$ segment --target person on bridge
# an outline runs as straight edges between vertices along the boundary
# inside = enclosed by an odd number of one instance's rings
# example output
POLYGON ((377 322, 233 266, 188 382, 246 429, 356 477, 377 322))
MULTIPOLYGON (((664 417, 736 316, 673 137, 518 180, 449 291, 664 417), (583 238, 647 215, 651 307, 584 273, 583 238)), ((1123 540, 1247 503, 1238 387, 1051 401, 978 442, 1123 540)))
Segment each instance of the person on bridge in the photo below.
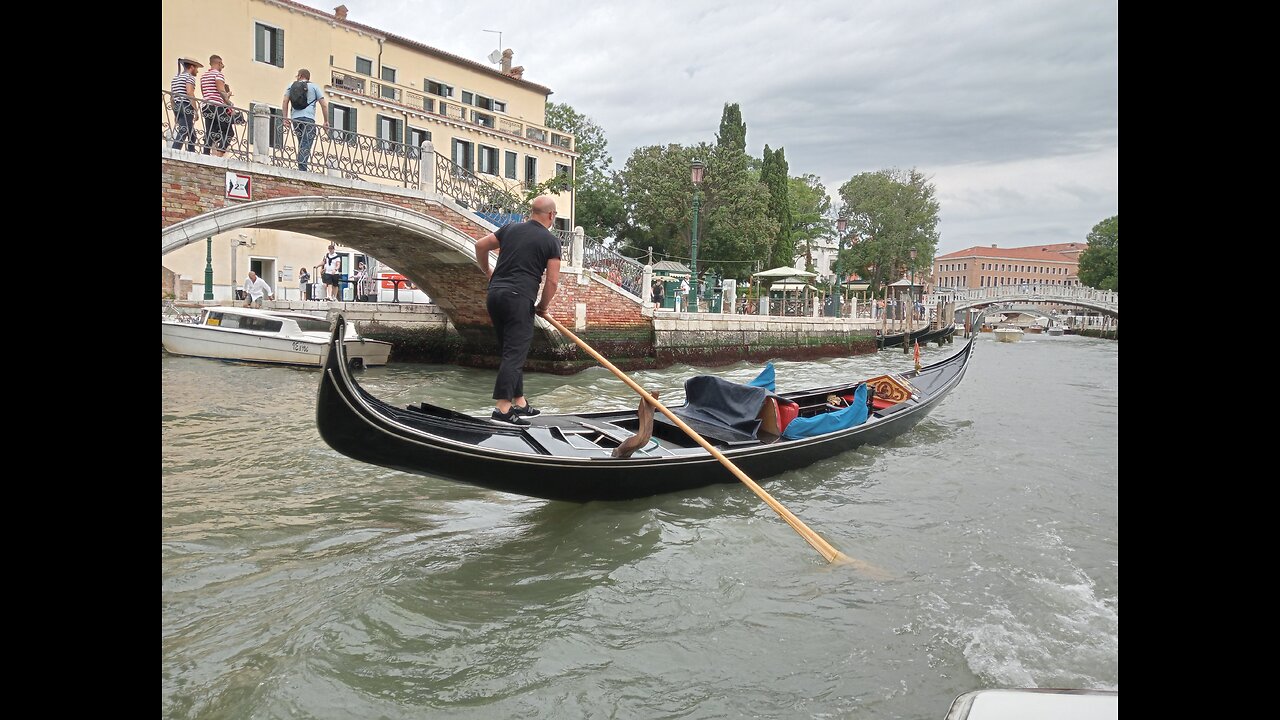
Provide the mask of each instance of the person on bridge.
POLYGON ((529 221, 506 225, 480 239, 476 245, 476 257, 481 270, 489 280, 487 308, 501 353, 501 360, 493 393, 496 407, 492 413, 492 420, 528 426, 526 418, 541 413, 526 401, 523 386, 523 368, 533 338, 534 314, 545 315, 558 289, 560 269, 561 245, 559 239, 548 230, 554 221, 556 210, 554 198, 541 196, 532 201, 529 221), (490 271, 489 252, 499 251, 496 266, 490 271), (545 271, 545 281, 540 300, 534 304, 545 271))
POLYGON ((200 84, 203 101, 202 114, 205 125, 205 136, 203 146, 203 154, 222 157, 232 138, 232 116, 231 99, 232 93, 226 82, 222 71, 225 66, 220 56, 215 54, 209 57, 210 69, 204 74, 200 84))
POLYGON ((171 82, 171 95, 177 128, 175 132, 172 149, 179 150, 184 148, 189 152, 195 152, 194 108, 192 100, 195 95, 198 69, 204 65, 188 58, 179 59, 180 70, 171 82))
POLYGON ((291 100, 291 90, 294 84, 286 88, 282 104, 286 126, 291 124, 297 138, 297 148, 298 168, 303 171, 308 170, 308 161, 316 134, 316 110, 317 104, 321 112, 319 125, 327 129, 328 125, 328 105, 320 88, 316 83, 310 82, 310 71, 304 68, 298 70, 295 83, 305 84, 305 104, 298 108, 291 100))
POLYGON ((274 294, 269 285, 252 270, 250 270, 243 288, 246 302, 246 307, 256 307, 261 308, 264 295, 274 302, 274 294))

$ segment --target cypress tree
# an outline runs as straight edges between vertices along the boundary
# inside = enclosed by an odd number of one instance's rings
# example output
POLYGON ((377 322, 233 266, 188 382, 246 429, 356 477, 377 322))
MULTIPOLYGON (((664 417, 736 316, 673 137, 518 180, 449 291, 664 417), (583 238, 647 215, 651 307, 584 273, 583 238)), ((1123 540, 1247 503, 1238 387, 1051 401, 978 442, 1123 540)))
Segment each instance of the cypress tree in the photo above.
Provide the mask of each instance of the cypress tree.
POLYGON ((792 233, 791 205, 789 197, 789 170, 783 147, 773 152, 766 143, 762 164, 761 183, 765 185, 769 193, 768 208, 768 216, 777 222, 778 228, 771 245, 770 258, 770 267, 792 266, 795 255, 795 243, 792 233))
POLYGON ((723 110, 719 133, 717 135, 717 144, 722 147, 729 147, 736 148, 738 152, 745 154, 745 146, 746 126, 742 119, 740 108, 737 103, 730 104, 726 103, 723 110))

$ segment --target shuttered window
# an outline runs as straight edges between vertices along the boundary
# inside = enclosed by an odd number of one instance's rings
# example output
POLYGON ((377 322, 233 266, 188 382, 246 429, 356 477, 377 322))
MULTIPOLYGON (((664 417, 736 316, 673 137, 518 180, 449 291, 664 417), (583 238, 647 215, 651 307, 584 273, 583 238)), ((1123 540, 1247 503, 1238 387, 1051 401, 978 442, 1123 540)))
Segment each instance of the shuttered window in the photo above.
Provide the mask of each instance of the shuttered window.
POLYGON ((349 107, 330 103, 330 135, 337 142, 352 144, 356 143, 357 121, 357 108, 349 107))
POLYGON ((284 30, 260 23, 255 23, 255 60, 283 68, 284 64, 284 30))
POLYGON ((400 150, 400 146, 391 143, 403 143, 403 121, 399 119, 378 115, 377 122, 377 138, 381 140, 380 147, 385 151, 392 152, 400 150))

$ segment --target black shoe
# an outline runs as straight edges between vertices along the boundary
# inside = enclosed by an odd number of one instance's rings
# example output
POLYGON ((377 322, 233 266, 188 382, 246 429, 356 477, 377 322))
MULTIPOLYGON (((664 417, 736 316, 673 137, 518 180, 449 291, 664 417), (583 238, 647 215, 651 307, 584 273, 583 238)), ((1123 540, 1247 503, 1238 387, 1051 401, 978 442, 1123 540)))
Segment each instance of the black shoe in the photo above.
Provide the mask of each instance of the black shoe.
POLYGON ((492 412, 491 419, 495 421, 509 423, 514 425, 527 426, 531 424, 517 413, 514 406, 506 413, 502 413, 495 408, 492 412))
POLYGON ((531 417, 539 415, 541 411, 528 404, 524 406, 520 406, 513 404, 510 409, 515 413, 522 416, 531 417))

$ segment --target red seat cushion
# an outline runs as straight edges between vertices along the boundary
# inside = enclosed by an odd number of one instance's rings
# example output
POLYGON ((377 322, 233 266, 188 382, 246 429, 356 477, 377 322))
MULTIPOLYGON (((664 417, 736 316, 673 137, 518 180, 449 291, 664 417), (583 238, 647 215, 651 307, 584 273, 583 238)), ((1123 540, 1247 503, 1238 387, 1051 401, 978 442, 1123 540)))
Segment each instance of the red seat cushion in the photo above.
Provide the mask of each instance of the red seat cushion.
POLYGON ((789 422, 797 417, 799 412, 799 405, 792 401, 782 399, 778 399, 777 404, 778 422, 780 431, 785 430, 789 422))
POLYGON ((876 396, 872 401, 872 407, 873 411, 882 410, 898 403, 886 398, 880 396, 876 396))

